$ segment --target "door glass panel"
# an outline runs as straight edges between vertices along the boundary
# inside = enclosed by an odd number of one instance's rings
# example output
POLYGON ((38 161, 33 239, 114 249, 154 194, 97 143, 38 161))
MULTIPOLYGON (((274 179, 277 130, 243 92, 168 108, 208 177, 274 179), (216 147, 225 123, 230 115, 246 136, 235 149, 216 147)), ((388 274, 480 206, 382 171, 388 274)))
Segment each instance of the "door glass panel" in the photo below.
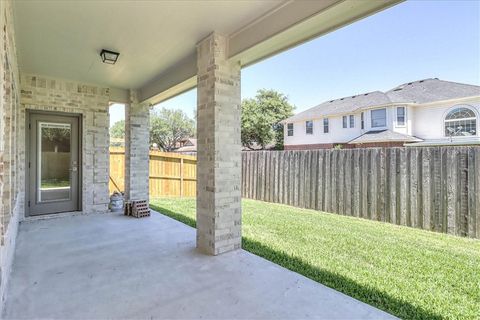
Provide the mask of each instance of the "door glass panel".
POLYGON ((69 200, 71 195, 70 167, 71 157, 71 128, 70 124, 62 123, 52 123, 40 122, 38 126, 38 148, 40 151, 38 154, 38 160, 37 195, 38 202, 43 202, 65 200, 69 200))

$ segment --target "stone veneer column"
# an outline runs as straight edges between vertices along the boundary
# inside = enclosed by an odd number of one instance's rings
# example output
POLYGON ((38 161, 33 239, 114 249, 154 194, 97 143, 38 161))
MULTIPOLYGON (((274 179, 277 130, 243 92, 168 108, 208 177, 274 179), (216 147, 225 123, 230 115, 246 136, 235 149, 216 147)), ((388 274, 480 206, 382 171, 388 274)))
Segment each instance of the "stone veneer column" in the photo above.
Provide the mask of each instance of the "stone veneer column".
POLYGON ((149 200, 149 105, 138 103, 137 92, 130 89, 130 103, 125 106, 125 197, 128 200, 149 200))
POLYGON ((236 61, 228 61, 226 55, 228 41, 226 37, 213 33, 197 45, 197 171, 197 248, 204 253, 215 255, 241 247, 241 149, 240 128, 241 118, 240 73, 240 63, 236 61))

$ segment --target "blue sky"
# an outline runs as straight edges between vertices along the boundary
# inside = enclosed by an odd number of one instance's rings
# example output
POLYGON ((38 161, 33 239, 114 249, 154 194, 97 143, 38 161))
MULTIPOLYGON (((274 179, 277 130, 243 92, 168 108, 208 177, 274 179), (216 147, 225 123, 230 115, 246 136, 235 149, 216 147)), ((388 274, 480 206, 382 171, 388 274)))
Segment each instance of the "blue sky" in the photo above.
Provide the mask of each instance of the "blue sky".
MULTIPOLYGON (((446 80, 480 85, 480 1, 456 1, 410 0, 348 26, 265 60, 242 70, 242 99, 253 97, 258 89, 274 89, 287 95, 289 99, 296 107, 296 112, 302 111, 328 100, 378 90, 387 90, 399 84, 416 80, 435 77, 446 80)), ((182 109, 192 118, 196 107, 196 90, 192 90, 158 105, 154 108, 162 107, 182 109)), ((115 110, 115 106, 111 111, 113 124, 117 119, 123 118, 121 109, 115 110)))

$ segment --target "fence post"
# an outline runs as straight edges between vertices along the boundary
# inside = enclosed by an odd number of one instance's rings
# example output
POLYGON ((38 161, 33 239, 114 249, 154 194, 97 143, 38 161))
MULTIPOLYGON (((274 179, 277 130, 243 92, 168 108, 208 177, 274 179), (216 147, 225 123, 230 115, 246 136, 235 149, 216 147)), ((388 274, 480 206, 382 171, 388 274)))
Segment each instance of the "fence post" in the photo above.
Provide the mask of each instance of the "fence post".
POLYGON ((184 160, 182 156, 180 159, 180 197, 183 197, 183 193, 184 177, 184 160))

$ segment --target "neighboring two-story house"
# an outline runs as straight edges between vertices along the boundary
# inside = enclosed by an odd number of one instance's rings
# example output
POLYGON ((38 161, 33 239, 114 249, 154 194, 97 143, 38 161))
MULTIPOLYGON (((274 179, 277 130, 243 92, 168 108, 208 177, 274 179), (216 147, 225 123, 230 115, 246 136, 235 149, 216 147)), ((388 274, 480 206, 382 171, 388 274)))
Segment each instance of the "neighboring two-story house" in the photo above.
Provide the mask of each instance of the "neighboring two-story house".
POLYGON ((444 81, 436 78, 416 81, 400 85, 386 92, 377 91, 328 101, 284 120, 284 144, 286 150, 330 148, 338 145, 345 148, 370 147, 389 147, 409 145, 465 145, 480 144, 480 86, 444 81))

